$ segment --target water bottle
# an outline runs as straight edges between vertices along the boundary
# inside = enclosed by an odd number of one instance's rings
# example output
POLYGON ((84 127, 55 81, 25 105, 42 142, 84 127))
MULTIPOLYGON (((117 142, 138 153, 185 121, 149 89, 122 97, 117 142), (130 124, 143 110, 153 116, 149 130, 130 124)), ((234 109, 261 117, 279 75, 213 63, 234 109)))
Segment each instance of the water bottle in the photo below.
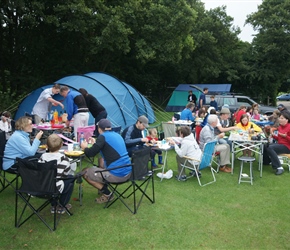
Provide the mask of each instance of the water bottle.
POLYGON ((51 110, 50 115, 50 120, 49 118, 50 121, 53 120, 53 110, 51 110))
POLYGON ((166 144, 166 140, 164 139, 163 139, 161 144, 164 145, 166 144))
POLYGON ((84 140, 84 134, 85 133, 81 132, 80 137, 80 142, 79 140, 80 144, 81 145, 84 140))

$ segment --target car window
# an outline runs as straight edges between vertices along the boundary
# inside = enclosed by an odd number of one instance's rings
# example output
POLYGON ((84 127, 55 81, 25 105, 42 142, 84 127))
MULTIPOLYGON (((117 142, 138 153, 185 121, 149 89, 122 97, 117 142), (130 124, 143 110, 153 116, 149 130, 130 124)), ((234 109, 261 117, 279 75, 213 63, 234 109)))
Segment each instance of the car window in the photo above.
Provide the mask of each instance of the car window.
POLYGON ((247 106, 252 106, 254 103, 250 100, 248 98, 238 97, 237 100, 238 105, 240 106, 244 105, 247 106))
POLYGON ((229 106, 234 105, 235 105, 235 98, 231 97, 225 97, 220 99, 223 99, 223 103, 220 105, 228 104, 229 106))

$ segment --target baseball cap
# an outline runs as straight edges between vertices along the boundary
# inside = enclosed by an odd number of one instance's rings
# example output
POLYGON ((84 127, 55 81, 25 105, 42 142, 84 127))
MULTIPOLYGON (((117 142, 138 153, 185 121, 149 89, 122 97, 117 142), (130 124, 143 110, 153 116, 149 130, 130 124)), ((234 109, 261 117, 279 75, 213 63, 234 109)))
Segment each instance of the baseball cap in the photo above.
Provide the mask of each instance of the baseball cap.
POLYGON ((148 123, 148 118, 145 116, 143 115, 139 117, 138 120, 140 122, 147 128, 149 126, 148 123))
POLYGON ((285 108, 285 106, 283 104, 279 104, 277 107, 277 109, 281 108, 285 108))
POLYGON ((111 122, 109 120, 105 119, 101 119, 97 124, 99 128, 101 128, 103 130, 111 130, 111 122))
POLYGON ((230 114, 230 110, 229 109, 224 107, 224 108, 221 109, 220 114, 230 114))

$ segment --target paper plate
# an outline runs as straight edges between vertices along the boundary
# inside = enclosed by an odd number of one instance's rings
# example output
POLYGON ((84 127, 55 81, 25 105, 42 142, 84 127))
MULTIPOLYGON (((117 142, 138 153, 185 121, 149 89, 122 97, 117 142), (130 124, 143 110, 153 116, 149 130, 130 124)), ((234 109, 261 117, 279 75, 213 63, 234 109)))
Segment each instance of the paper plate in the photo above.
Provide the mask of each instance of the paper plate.
POLYGON ((70 156, 75 156, 76 157, 81 155, 85 153, 82 151, 65 151, 65 153, 64 151, 65 155, 70 156))

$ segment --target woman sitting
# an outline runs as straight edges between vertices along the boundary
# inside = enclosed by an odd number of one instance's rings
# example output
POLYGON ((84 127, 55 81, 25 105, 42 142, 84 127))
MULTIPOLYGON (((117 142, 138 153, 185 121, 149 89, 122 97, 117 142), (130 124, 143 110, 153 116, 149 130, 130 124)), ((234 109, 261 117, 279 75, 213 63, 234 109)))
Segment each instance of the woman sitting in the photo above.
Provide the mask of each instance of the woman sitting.
MULTIPOLYGON (((255 132, 262 132, 262 129, 254 123, 249 121, 249 118, 247 114, 243 114, 240 119, 240 122, 235 126, 238 128, 244 131, 245 132, 249 132, 247 133, 251 134, 255 132)), ((245 150, 243 151, 244 155, 252 156, 251 155, 251 150, 245 150)))
MULTIPOLYGON (((17 169, 16 163, 14 164, 17 157, 22 159, 28 157, 35 156, 36 153, 40 144, 40 138, 42 137, 43 131, 39 131, 33 141, 31 145, 30 141, 30 137, 29 135, 32 131, 32 121, 30 117, 25 116, 20 118, 16 121, 15 128, 15 132, 11 136, 7 142, 5 148, 4 152, 3 165, 3 170, 11 173, 15 173, 17 169)), ((40 154, 35 157, 39 158, 40 154)))
POLYGON ((289 114, 285 112, 279 116, 279 122, 278 133, 276 136, 273 132, 271 135, 277 142, 278 143, 272 143, 267 147, 265 149, 263 156, 263 163, 267 165, 271 162, 272 162, 272 168, 277 171, 274 173, 277 175, 281 175, 284 171, 284 170, 278 157, 279 154, 290 154, 290 126, 289 122, 290 120, 290 116, 289 114))

